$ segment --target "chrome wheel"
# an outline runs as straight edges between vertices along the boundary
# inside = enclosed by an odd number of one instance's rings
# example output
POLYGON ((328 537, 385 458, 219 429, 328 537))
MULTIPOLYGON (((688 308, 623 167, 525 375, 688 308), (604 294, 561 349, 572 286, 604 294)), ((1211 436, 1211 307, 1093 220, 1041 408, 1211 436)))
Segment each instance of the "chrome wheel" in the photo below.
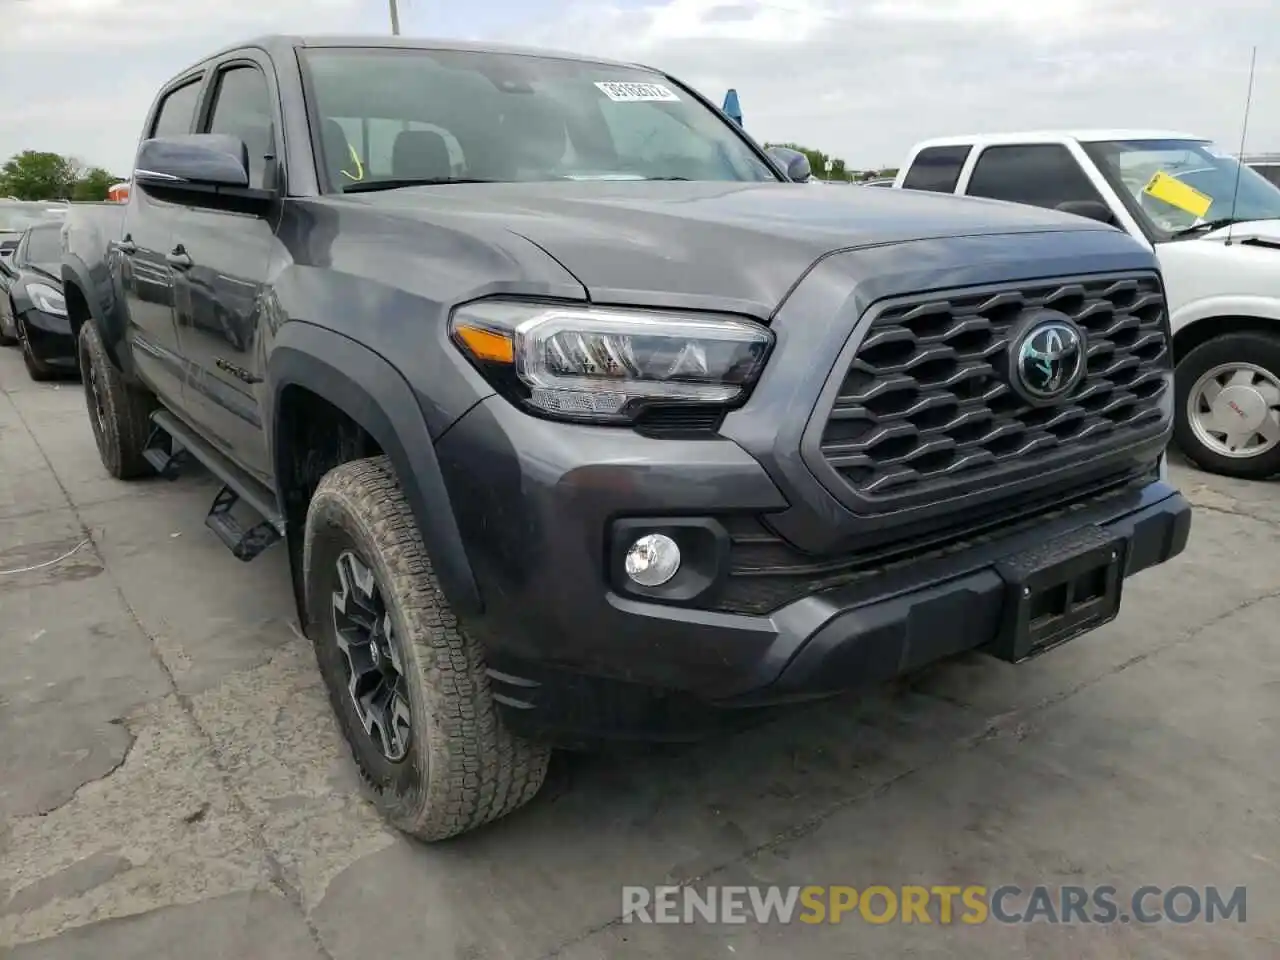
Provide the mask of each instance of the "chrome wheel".
POLYGON ((380 592, 372 570, 351 551, 344 551, 337 560, 338 589, 334 591, 332 600, 336 643, 344 660, 348 691, 356 716, 367 734, 386 760, 396 764, 406 758, 412 738, 412 723, 408 690, 398 646, 393 635, 392 619, 380 592))
POLYGON ((1213 367, 1202 375, 1191 388, 1187 400, 1188 421, 1196 439, 1209 450, 1221 456, 1236 459, 1253 458, 1267 453, 1280 444, 1280 378, 1270 371, 1254 364, 1237 362, 1213 367))

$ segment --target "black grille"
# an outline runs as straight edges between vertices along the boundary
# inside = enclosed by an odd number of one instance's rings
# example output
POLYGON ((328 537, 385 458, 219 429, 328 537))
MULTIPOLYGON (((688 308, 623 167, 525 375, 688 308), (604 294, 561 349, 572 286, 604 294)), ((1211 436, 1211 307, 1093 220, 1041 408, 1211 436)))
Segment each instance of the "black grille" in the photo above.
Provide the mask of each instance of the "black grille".
POLYGON ((859 513, 893 509, 903 498, 942 497, 960 484, 970 489, 998 475, 1014 460, 1020 468, 1057 467, 1062 461, 1131 445, 1160 434, 1168 426, 1164 393, 1170 389, 1171 373, 1164 299, 1156 276, 1146 274, 1061 280, 900 300, 879 308, 851 363, 828 416, 821 438, 821 454, 859 501, 859 513), (1029 309, 1050 308, 1070 316, 1087 334, 1087 374, 1071 395, 1058 405, 1037 408, 1027 404, 1008 384, 1001 370, 1014 327, 1029 309))

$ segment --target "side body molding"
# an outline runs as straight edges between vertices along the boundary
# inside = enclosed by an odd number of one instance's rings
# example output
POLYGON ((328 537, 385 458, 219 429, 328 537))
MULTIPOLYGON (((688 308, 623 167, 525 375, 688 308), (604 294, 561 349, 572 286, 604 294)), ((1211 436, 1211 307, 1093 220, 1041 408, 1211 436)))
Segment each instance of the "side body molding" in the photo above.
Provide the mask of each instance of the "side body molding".
MULTIPOLYGON (((483 607, 423 414, 408 383, 386 359, 351 339, 311 323, 294 320, 280 326, 268 359, 268 381, 272 384, 267 423, 273 425, 283 391, 290 386, 303 387, 330 402, 367 430, 390 460, 411 507, 436 574, 456 614, 479 615, 483 607)), ((279 466, 284 456, 278 431, 272 430, 272 447, 278 502, 285 503, 279 466)))

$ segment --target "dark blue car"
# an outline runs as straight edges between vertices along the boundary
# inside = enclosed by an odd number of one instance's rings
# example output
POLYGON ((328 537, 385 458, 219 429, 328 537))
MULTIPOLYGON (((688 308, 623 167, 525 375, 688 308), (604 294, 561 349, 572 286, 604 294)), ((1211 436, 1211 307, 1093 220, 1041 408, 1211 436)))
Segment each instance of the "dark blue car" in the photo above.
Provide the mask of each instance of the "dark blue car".
POLYGON ((34 380, 48 380, 63 372, 74 372, 78 365, 60 278, 61 243, 60 239, 61 221, 54 220, 30 227, 25 231, 12 255, 0 260, 0 319, 0 343, 20 343, 28 372, 34 380))

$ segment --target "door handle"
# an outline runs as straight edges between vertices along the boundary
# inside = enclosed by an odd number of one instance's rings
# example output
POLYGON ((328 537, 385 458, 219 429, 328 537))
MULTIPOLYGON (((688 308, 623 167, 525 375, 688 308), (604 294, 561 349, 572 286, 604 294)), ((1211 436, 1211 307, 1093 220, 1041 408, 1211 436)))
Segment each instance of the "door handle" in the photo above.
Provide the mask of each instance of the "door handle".
POLYGON ((125 255, 131 255, 137 252, 137 244, 132 240, 131 235, 126 235, 118 245, 118 249, 125 255))
POLYGON ((192 264, 192 259, 180 245, 167 255, 165 260, 172 266, 176 268, 183 269, 189 268, 192 264))

